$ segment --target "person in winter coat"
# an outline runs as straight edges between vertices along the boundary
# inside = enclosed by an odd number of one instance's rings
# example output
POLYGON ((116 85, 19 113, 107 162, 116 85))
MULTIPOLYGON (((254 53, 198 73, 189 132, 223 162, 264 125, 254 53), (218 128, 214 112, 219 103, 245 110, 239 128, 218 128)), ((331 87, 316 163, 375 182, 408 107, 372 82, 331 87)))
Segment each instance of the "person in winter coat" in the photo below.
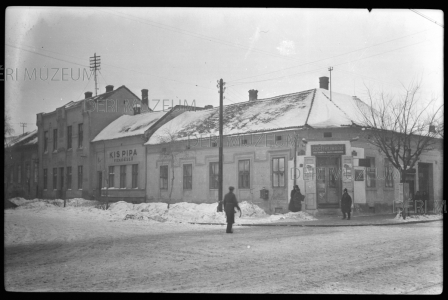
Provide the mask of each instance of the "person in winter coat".
POLYGON ((226 233, 233 233, 232 226, 234 222, 235 216, 234 218, 235 210, 234 211, 235 207, 241 212, 241 210, 238 204, 238 202, 234 193, 233 194, 234 187, 230 185, 229 189, 229 193, 226 194, 224 198, 223 204, 226 215, 227 221, 227 226, 226 233))
POLYGON ((346 219, 346 214, 348 214, 348 216, 347 220, 350 220, 351 208, 352 201, 351 197, 348 193, 346 187, 342 196, 341 203, 341 210, 343 214, 343 218, 341 219, 346 219))
POLYGON ((289 205, 288 209, 293 212, 296 212, 301 211, 301 203, 303 196, 300 191, 300 187, 299 189, 298 185, 295 185, 293 190, 291 192, 290 196, 291 196, 289 205))

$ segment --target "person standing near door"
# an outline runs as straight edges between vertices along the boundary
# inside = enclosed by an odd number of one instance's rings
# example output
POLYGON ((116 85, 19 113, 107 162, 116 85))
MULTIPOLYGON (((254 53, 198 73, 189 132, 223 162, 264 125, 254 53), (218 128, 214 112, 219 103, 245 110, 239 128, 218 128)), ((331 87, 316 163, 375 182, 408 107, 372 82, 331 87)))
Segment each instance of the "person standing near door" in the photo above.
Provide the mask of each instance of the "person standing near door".
POLYGON ((241 210, 238 204, 235 194, 233 194, 234 187, 230 185, 229 189, 229 193, 226 194, 223 201, 223 205, 225 210, 227 221, 227 226, 226 233, 233 233, 232 226, 234 222, 235 206, 241 213, 241 210))
POLYGON ((341 203, 341 209, 343 214, 343 218, 341 219, 346 219, 346 213, 348 216, 347 220, 350 220, 351 208, 352 201, 351 197, 348 193, 346 187, 342 196, 341 203))

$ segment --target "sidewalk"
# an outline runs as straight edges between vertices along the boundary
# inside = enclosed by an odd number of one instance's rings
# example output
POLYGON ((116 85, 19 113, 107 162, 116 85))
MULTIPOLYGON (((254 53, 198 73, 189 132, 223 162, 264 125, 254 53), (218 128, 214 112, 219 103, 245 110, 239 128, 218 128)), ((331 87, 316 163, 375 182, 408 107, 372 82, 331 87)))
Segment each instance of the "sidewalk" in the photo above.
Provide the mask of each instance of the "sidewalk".
MULTIPOLYGON (((238 219, 233 226, 290 226, 313 227, 335 227, 358 226, 378 226, 401 225, 442 221, 444 219, 437 219, 405 221, 397 220, 395 219, 396 215, 395 213, 391 214, 384 214, 356 216, 352 216, 350 220, 344 220, 339 216, 335 217, 324 216, 316 220, 310 221, 281 221, 265 223, 247 224, 238 224, 238 219)), ((190 224, 209 225, 227 225, 224 223, 197 223, 189 222, 190 224)))
POLYGON ((256 224, 239 224, 242 226, 292 226, 315 227, 330 227, 353 226, 377 226, 396 225, 411 224, 441 221, 444 219, 434 220, 421 220, 402 222, 404 221, 395 220, 396 214, 393 214, 370 215, 366 216, 352 216, 350 220, 344 220, 340 217, 327 217, 316 220, 310 221, 298 221, 292 222, 282 221, 270 223, 256 224))

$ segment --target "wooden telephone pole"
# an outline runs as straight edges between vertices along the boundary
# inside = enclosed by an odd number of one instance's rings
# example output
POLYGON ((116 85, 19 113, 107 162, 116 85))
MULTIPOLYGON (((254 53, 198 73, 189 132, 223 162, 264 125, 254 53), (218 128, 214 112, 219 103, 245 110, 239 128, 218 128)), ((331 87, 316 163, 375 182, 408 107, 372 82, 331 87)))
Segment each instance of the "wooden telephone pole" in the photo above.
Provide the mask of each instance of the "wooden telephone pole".
POLYGON ((223 101, 224 97, 223 95, 225 88, 224 89, 225 82, 224 84, 223 79, 219 79, 218 83, 220 98, 219 122, 219 177, 218 175, 219 179, 218 200, 219 202, 217 210, 218 212, 222 212, 223 210, 222 203, 223 205, 223 101))
POLYGON ((95 90, 95 96, 97 96, 97 89, 98 91, 97 82, 97 71, 100 70, 100 66, 101 62, 100 56, 96 56, 96 54, 95 52, 93 57, 90 57, 90 69, 93 73, 94 72, 95 90))

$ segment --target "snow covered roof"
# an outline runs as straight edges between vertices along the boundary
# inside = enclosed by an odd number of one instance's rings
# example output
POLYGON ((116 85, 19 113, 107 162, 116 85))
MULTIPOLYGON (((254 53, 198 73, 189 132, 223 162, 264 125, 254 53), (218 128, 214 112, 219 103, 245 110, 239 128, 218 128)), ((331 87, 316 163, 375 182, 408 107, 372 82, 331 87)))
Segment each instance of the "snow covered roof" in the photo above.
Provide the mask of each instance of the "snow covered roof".
POLYGON ((37 144, 38 140, 37 128, 34 131, 28 132, 22 135, 7 138, 10 140, 4 142, 9 144, 9 146, 24 145, 32 145, 37 144))
MULTIPOLYGON (((137 96, 124 85, 123 85, 114 90, 99 95, 88 98, 89 101, 100 101, 108 99, 116 92, 121 89, 125 89, 129 91, 135 98, 140 100, 141 99, 137 96)), ((71 101, 66 104, 62 106, 66 109, 75 107, 80 105, 87 99, 83 99, 75 101, 71 101)), ((55 110, 51 112, 48 113, 52 113, 56 112, 56 110, 55 110)), ((47 113, 43 113, 46 114, 48 114, 47 113)))
POLYGON ((146 130, 150 128, 153 125, 161 118, 169 112, 166 111, 160 111, 156 112, 147 112, 135 115, 124 115, 118 118, 112 122, 101 131, 92 141, 93 142, 104 140, 108 140, 144 134, 146 130))
MULTIPOLYGON (((314 128, 337 127, 351 125, 361 122, 358 104, 364 102, 351 96, 333 92, 331 102, 329 91, 324 89, 314 89, 305 91, 263 99, 233 104, 224 106, 223 135, 232 135, 281 129, 301 127, 308 125, 314 128)), ((189 111, 182 114, 160 127, 144 145, 160 144, 167 132, 175 135, 176 140, 183 140, 193 137, 219 135, 219 107, 201 111, 189 111)))

